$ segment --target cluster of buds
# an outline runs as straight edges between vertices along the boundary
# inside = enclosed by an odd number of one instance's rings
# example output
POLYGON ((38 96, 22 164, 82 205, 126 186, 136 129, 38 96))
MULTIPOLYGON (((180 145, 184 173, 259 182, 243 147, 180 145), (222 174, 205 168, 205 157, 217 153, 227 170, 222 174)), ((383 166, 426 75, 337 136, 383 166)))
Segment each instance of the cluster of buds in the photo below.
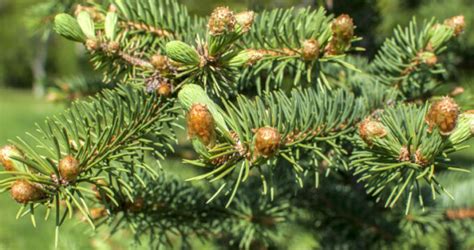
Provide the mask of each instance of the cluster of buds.
POLYGON ((466 27, 465 20, 464 16, 460 15, 459 16, 455 16, 445 20, 444 23, 447 27, 448 26, 453 29, 454 33, 454 36, 458 36, 461 34, 462 34, 466 27))
POLYGON ((0 160, 1 166, 2 164, 6 171, 14 171, 18 170, 17 163, 10 157, 18 157, 22 158, 23 156, 22 152, 14 146, 12 145, 6 145, 0 149, 0 160))
MULTIPOLYGON (((226 33, 233 32, 237 23, 237 21, 236 17, 233 12, 227 7, 217 7, 212 13, 209 20, 208 27, 210 34, 214 36, 218 36, 223 34, 226 33)), ((241 19, 243 19, 242 16, 241 19)))
POLYGON ((242 32, 248 32, 253 24, 255 16, 255 13, 252 11, 244 11, 246 12, 241 12, 235 15, 235 19, 242 29, 242 32))
POLYGON ((332 33, 332 38, 330 42, 326 48, 326 52, 331 55, 335 55, 343 53, 349 45, 354 35, 354 31, 355 27, 353 21, 353 20, 348 14, 343 14, 334 19, 331 25, 332 33))
POLYGON ((12 184, 10 192, 13 199, 19 203, 22 204, 26 204, 30 202, 34 202, 43 199, 46 195, 45 193, 38 184, 35 184, 30 182, 26 180, 17 180, 12 184))
POLYGON ((67 182, 68 183, 75 182, 80 173, 80 165, 77 159, 70 155, 67 156, 60 160, 58 168, 59 169, 59 173, 63 181, 67 182))
POLYGON ((120 43, 116 41, 111 41, 107 43, 106 52, 110 54, 117 54, 120 50, 120 43))
POLYGON ((311 61, 317 59, 319 56, 320 50, 320 46, 319 42, 315 39, 308 39, 303 42, 303 45, 301 50, 301 54, 302 58, 306 61, 311 61))
POLYGON ((212 115, 207 106, 203 104, 193 104, 190 109, 187 115, 187 119, 188 137, 192 139, 193 138, 198 138, 204 145, 212 147, 215 142, 216 134, 215 130, 216 128, 216 124, 212 115))
POLYGON ((381 138, 387 135, 387 131, 384 125, 380 122, 373 119, 369 117, 362 121, 359 125, 359 134, 364 141, 370 146, 375 138, 381 138))
POLYGON ((266 158, 272 156, 276 153, 280 146, 281 142, 281 136, 277 128, 270 127, 263 127, 258 129, 255 133, 255 140, 254 144, 256 156, 262 156, 266 158))
POLYGON ((459 107, 453 99, 449 97, 443 97, 441 100, 434 103, 429 110, 427 116, 426 114, 425 120, 429 127, 429 133, 434 129, 432 128, 438 127, 442 135, 449 135, 453 131, 456 126, 459 114, 459 107))

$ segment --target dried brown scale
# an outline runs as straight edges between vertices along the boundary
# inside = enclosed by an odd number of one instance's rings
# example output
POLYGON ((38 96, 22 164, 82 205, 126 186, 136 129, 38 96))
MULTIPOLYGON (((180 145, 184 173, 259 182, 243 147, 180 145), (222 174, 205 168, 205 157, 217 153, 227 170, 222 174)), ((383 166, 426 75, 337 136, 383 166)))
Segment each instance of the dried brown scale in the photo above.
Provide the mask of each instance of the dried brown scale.
POLYGON ((474 208, 461 208, 459 209, 450 209, 446 211, 445 215, 448 219, 453 220, 470 219, 474 219, 474 208))
POLYGON ((457 120, 459 115, 459 107, 453 99, 449 97, 444 97, 439 101, 435 102, 430 108, 427 115, 426 114, 425 120, 429 126, 428 131, 432 132, 433 128, 438 127, 442 135, 449 135, 453 131, 457 124, 457 120))
POLYGON ((446 25, 450 27, 454 30, 454 36, 458 36, 464 32, 466 25, 464 16, 460 15, 459 16, 455 16, 445 20, 444 23, 446 25))
POLYGON ((172 37, 173 33, 164 29, 161 29, 144 23, 140 23, 129 21, 125 22, 120 22, 119 24, 122 28, 135 30, 148 33, 153 34, 160 37, 172 37))
POLYGON ((12 184, 10 192, 13 199, 19 203, 24 204, 26 204, 30 202, 34 202, 38 201, 42 199, 46 196, 44 191, 39 187, 39 185, 32 183, 26 180, 17 180, 12 184))
POLYGON ((207 106, 203 104, 193 104, 187 114, 187 118, 188 138, 199 138, 203 144, 207 146, 211 146, 214 144, 216 135, 215 133, 216 125, 214 119, 207 106))
POLYGON ((106 208, 102 207, 98 208, 94 208, 90 209, 90 216, 92 220, 97 220, 105 217, 108 216, 108 212, 107 212, 106 208))
POLYGON ((168 69, 170 67, 168 58, 165 56, 158 54, 151 56, 150 62, 157 70, 164 71, 168 69))
POLYGON ((255 135, 255 140, 254 149, 257 156, 269 157, 275 154, 279 148, 281 144, 281 136, 277 128, 270 127, 263 127, 256 130, 255 135))
POLYGON ((212 13, 209 20, 208 24, 208 28, 211 35, 216 36, 221 35, 227 32, 233 32, 237 23, 237 20, 233 12, 227 7, 217 7, 212 13))
POLYGON ((427 160, 423 155, 420 149, 418 149, 417 151, 416 149, 415 156, 415 163, 422 166, 427 166, 429 163, 430 162, 428 158, 427 160))
POLYGON ((158 95, 165 97, 170 97, 173 91, 173 86, 169 83, 164 81, 160 83, 156 91, 158 95))
POLYGON ((459 86, 457 87, 456 87, 450 92, 450 96, 453 97, 459 96, 460 95, 464 93, 465 91, 465 89, 463 87, 459 86))
POLYGON ((84 11, 88 12, 94 22, 101 22, 105 20, 105 15, 95 7, 91 6, 86 6, 78 4, 75 9, 74 11, 74 15, 77 16, 83 11, 84 11))
POLYGON ((405 146, 403 146, 400 150, 400 151, 398 159, 400 162, 404 162, 409 161, 411 160, 409 151, 407 147, 405 146))
POLYGON ((387 131, 384 125, 381 123, 369 117, 370 118, 367 118, 359 124, 359 134, 364 141, 370 146, 372 145, 373 141, 373 139, 377 138, 381 138, 387 135, 387 131))
POLYGON ((4 167, 6 171, 15 171, 17 170, 15 166, 16 164, 13 159, 10 158, 13 156, 20 157, 24 157, 21 151, 14 146, 12 145, 6 145, 0 149, 0 164, 4 167))
POLYGON ((80 164, 77 159, 70 155, 67 156, 60 160, 58 168, 62 179, 68 182, 75 182, 80 173, 80 164))

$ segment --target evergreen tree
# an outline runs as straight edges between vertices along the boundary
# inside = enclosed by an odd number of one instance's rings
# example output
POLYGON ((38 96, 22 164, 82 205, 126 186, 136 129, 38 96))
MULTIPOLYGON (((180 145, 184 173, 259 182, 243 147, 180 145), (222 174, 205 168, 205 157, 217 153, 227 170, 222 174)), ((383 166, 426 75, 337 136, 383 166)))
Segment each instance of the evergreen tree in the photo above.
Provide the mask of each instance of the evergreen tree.
POLYGON ((185 6, 171 0, 114 0, 105 2, 77 6, 72 15, 64 13, 55 17, 55 31, 68 39, 84 44, 94 68, 103 73, 103 81, 112 85, 87 99, 77 101, 61 115, 49 119, 26 139, 19 138, 0 150, 0 160, 5 169, 1 174, 0 188, 21 205, 18 216, 30 215, 33 223, 40 207, 55 221, 57 236, 61 225, 79 213, 92 228, 107 227, 111 233, 128 229, 138 242, 147 236, 149 247, 181 247, 187 250, 196 239, 210 242, 225 249, 287 249, 289 242, 284 228, 293 224, 312 232, 320 248, 374 249, 387 248, 472 248, 474 244, 474 202, 470 194, 474 187, 469 169, 456 167, 450 162, 450 154, 466 148, 466 142, 474 135, 474 111, 465 111, 449 96, 441 97, 437 90, 441 86, 440 77, 445 71, 442 55, 465 28, 464 16, 456 16, 441 22, 434 19, 420 23, 414 19, 408 26, 396 28, 392 38, 386 40, 372 62, 352 55, 364 49, 357 46, 356 26, 349 15, 331 16, 323 9, 279 9, 257 13, 250 11, 236 13, 226 7, 217 7, 209 17, 190 16, 185 6), (182 157, 194 174, 185 181, 169 163, 174 156, 182 157), (183 125, 195 155, 183 154, 183 142, 177 139, 183 125))

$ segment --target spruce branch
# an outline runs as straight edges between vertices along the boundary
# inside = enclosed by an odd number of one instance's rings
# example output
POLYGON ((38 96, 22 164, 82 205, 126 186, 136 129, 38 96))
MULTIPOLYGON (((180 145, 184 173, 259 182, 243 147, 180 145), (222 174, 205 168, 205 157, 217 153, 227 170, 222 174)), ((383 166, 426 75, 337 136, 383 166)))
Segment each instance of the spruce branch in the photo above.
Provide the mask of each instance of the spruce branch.
MULTIPOLYGON (((297 181, 307 172, 319 175, 319 166, 325 160, 330 166, 334 166, 338 163, 344 164, 342 159, 346 152, 340 144, 341 138, 353 131, 353 127, 366 112, 361 100, 356 98, 351 94, 341 90, 330 93, 322 88, 317 91, 312 89, 300 90, 294 90, 289 96, 282 92, 277 92, 252 100, 242 96, 238 98, 236 104, 223 101, 226 109, 222 110, 214 108, 215 104, 201 103, 207 107, 218 110, 201 116, 201 120, 207 120, 214 119, 213 114, 218 113, 223 116, 226 126, 220 125, 218 137, 214 143, 205 147, 200 132, 195 135, 193 142, 196 150, 201 155, 201 159, 189 163, 206 168, 211 168, 205 174, 192 178, 192 180, 206 179, 213 181, 226 177, 231 177, 233 172, 240 172, 235 181, 233 195, 241 183, 245 181, 254 170, 259 170, 263 176, 262 169, 267 169, 270 173, 274 171, 279 161, 287 161, 292 168, 297 181), (333 158, 325 156, 331 149, 333 153, 333 158)), ((200 104, 200 96, 205 95, 203 90, 197 92, 196 87, 192 87, 192 91, 186 91, 189 85, 182 88, 179 99, 188 111, 192 112, 193 105, 200 104)), ((203 134, 209 134, 217 128, 213 127, 199 127, 203 131, 210 131, 203 134)), ((193 126, 195 121, 188 118, 188 129, 193 126)), ((223 123, 216 118, 217 125, 223 123)))
POLYGON ((359 135, 361 139, 358 148, 351 157, 351 164, 355 169, 355 174, 359 176, 359 181, 364 182, 368 193, 380 201, 385 200, 385 207, 394 207, 398 200, 405 196, 407 214, 417 194, 422 207, 426 199, 422 194, 422 182, 430 185, 432 198, 435 199, 438 193, 443 192, 452 197, 437 179, 436 173, 442 170, 464 171, 449 165, 448 154, 462 149, 461 144, 472 137, 469 125, 472 121, 472 116, 468 114, 459 115, 458 107, 451 99, 445 98, 430 106, 418 107, 414 105, 403 105, 383 110, 375 116, 366 118, 359 126, 359 135))
POLYGON ((440 62, 439 57, 447 48, 449 42, 455 38, 455 29, 457 28, 452 25, 436 23, 434 19, 430 21, 424 21, 420 27, 414 18, 407 27, 397 27, 392 38, 387 39, 382 46, 375 58, 371 63, 371 68, 370 72, 383 84, 394 87, 400 90, 403 97, 411 100, 431 95, 433 90, 440 84, 436 82, 436 77, 445 73, 445 69, 440 62))
MULTIPOLYGON (((16 152, 4 154, 6 160, 15 163, 0 174, 9 176, 1 181, 2 191, 11 190, 14 199, 24 204, 19 213, 24 215, 30 213, 34 216, 33 208, 44 204, 47 208, 47 215, 52 208, 56 211, 56 223, 59 228, 68 214, 70 217, 74 209, 78 209, 92 223, 90 212, 85 199, 92 194, 86 187, 103 179, 116 178, 142 171, 153 177, 156 176, 156 171, 146 166, 143 159, 145 154, 152 154, 159 158, 163 158, 165 153, 171 149, 170 143, 174 140, 173 134, 168 131, 176 116, 176 109, 172 107, 172 103, 155 94, 128 87, 120 87, 113 90, 105 90, 98 96, 87 101, 78 102, 61 115, 47 120, 44 125, 38 125, 37 134, 29 134, 30 140, 19 139, 14 142, 16 152), (136 164, 120 164, 125 160, 136 164), (57 205, 65 203, 65 207, 57 205)), ((105 188, 105 198, 117 201, 109 189, 105 188)), ((127 183, 121 181, 121 188, 131 190, 127 183)))

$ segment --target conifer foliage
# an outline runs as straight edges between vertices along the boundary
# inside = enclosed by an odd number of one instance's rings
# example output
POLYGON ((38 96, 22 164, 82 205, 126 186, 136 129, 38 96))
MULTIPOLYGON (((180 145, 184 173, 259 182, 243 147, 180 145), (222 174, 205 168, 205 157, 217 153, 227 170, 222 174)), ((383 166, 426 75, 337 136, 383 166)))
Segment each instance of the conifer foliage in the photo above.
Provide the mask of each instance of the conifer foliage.
POLYGON ((106 3, 79 5, 70 13, 56 14, 54 28, 61 36, 84 45, 94 68, 103 74, 103 82, 110 84, 91 97, 77 101, 61 115, 49 119, 25 139, 17 138, 0 150, 1 173, 0 188, 21 205, 18 216, 30 215, 34 224, 38 211, 46 211, 46 217, 54 217, 57 236, 61 225, 79 214, 92 228, 105 227, 112 233, 122 229, 133 232, 137 241, 152 247, 190 247, 197 238, 226 248, 249 249, 285 249, 285 228, 297 225, 311 232, 319 245, 329 248, 431 247, 436 237, 449 237, 451 243, 438 243, 472 247, 474 201, 453 202, 445 197, 464 200, 466 190, 473 190, 473 177, 458 178, 457 172, 471 171, 451 165, 449 155, 465 148, 474 133, 474 113, 463 109, 450 97, 434 96, 434 89, 441 84, 439 75, 445 72, 443 54, 466 27, 462 15, 441 22, 435 19, 419 23, 415 19, 406 27, 396 28, 393 37, 387 39, 373 61, 369 62, 355 56, 359 50, 356 24, 349 15, 332 16, 323 9, 278 9, 257 13, 252 11, 236 12, 227 7, 218 7, 207 17, 191 16, 185 7, 174 0, 113 0, 106 3), (185 181, 168 165, 172 156, 181 156, 182 142, 177 135, 184 126, 195 155, 182 160, 195 174, 185 181))

